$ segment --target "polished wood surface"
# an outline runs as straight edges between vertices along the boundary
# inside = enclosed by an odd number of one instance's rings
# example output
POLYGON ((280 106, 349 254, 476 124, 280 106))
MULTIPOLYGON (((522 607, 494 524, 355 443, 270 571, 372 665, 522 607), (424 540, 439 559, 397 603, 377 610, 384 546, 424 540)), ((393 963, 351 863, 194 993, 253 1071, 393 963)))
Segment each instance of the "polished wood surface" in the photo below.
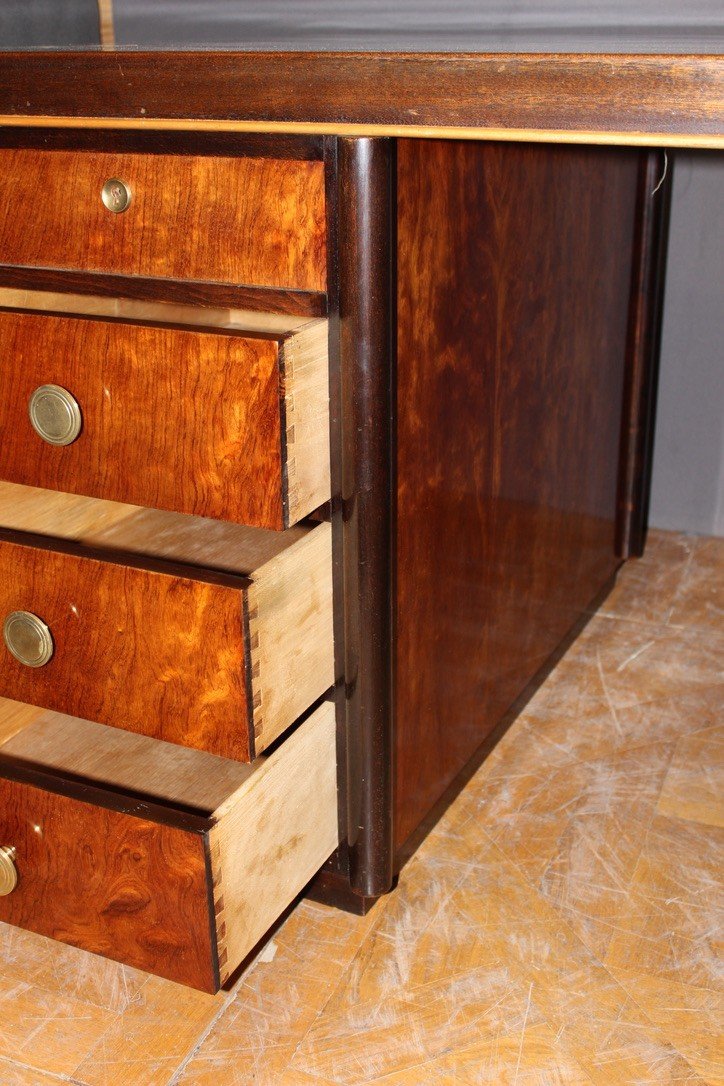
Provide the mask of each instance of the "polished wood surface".
POLYGON ((612 575, 617 565, 614 544, 619 446, 639 155, 635 152, 433 142, 401 141, 398 148, 399 264, 397 635, 396 672, 396 842, 401 846, 612 575))
POLYGON ((118 53, 0 53, 0 122, 45 125, 54 117, 75 128, 87 118, 106 127, 186 127, 190 130, 302 131, 343 135, 419 135, 496 139, 631 143, 647 146, 724 146, 723 67, 722 56, 556 53, 457 53, 171 52, 128 52, 118 53), (123 94, 118 94, 119 62, 123 73, 123 94), (189 88, 203 88, 203 93, 189 94, 189 88))
POLYGON ((0 645, 0 695, 242 760, 252 758, 245 657, 246 643, 242 610, 244 581, 220 576, 207 578, 176 568, 166 574, 106 560, 102 551, 92 558, 36 545, 22 545, 16 540, 27 539, 39 542, 41 538, 0 532, 0 615, 26 610, 40 617, 50 628, 54 643, 54 657, 42 668, 27 668, 0 645))
POLYGON ((17 887, 10 895, 0 898, 0 920, 207 991, 216 989, 207 897, 207 881, 203 839, 199 835, 113 811, 15 781, 5 780, 0 774, 0 839, 16 848, 17 887))
POLYGON ((204 280, 316 291, 324 289, 326 272, 323 164, 310 161, 178 155, 174 156, 28 149, 0 149, 0 249, 5 264, 76 269, 107 273, 204 280), (101 200, 101 189, 108 178, 119 178, 131 186, 132 200, 127 210, 118 215, 107 210, 101 200))
POLYGON ((185 329, 156 327, 26 313, 0 312, 0 349, 4 391, 0 404, 0 477, 13 482, 280 529, 314 510, 329 498, 328 391, 326 329, 324 320, 274 333, 262 316, 248 335, 217 335, 185 329), (80 405, 84 423, 78 439, 66 447, 50 446, 32 430, 27 404, 36 387, 53 383, 69 391, 80 405))
POLYGON ((342 140, 339 144, 338 203, 340 337, 340 448, 342 516, 335 526, 341 538, 342 578, 337 605, 343 609, 347 786, 345 799, 349 881, 357 896, 368 897, 389 891, 393 876, 392 823, 391 608, 392 574, 391 548, 393 508, 391 486, 394 349, 394 300, 395 148, 392 140, 342 140))

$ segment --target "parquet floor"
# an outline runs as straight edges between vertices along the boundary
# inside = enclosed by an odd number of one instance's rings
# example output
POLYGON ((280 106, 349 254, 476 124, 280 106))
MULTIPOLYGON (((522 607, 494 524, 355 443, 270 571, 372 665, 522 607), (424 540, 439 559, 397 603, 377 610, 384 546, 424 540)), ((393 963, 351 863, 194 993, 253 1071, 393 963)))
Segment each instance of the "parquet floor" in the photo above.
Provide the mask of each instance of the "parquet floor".
POLYGON ((628 565, 612 595, 401 875, 399 889, 362 920, 302 901, 231 993, 208 997, 0 925, 0 1086, 47 1086, 68 1081, 89 1086, 329 1086, 334 1083, 424 1086, 483 1084, 530 1086, 724 1083, 721 935, 724 763, 724 542, 655 532, 644 560, 628 565))

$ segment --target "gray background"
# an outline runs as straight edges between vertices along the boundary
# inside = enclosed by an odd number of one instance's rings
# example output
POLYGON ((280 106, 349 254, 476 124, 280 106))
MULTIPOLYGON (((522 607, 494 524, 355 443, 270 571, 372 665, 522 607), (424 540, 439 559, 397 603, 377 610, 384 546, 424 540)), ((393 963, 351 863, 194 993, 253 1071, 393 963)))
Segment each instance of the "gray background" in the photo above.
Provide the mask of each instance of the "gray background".
MULTIPOLYGON (((566 0, 509 0, 500 3, 477 0, 368 0, 364 4, 337 0, 114 0, 116 39, 118 46, 181 46, 199 43, 233 47, 273 45, 314 48, 565 49, 660 51, 724 51, 724 7, 719 0, 591 0, 577 5, 566 0)), ((724 536, 724 216, 724 161, 721 154, 677 152, 676 159, 650 520, 651 525, 724 536)), ((96 0, 0 0, 0 48, 21 45, 89 45, 99 41, 96 0)))

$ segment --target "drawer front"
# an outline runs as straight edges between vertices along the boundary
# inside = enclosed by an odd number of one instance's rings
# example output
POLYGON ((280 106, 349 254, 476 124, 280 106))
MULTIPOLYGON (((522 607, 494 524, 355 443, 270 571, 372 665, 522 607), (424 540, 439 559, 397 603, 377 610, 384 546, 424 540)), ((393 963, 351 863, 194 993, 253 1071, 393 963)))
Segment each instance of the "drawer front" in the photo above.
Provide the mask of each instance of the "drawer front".
POLYGON ((216 759, 186 751, 179 767, 179 780, 172 784, 174 760, 162 744, 147 744, 160 750, 119 751, 117 742, 106 752, 103 727, 52 715, 35 739, 32 726, 5 745, 12 762, 0 760, 0 848, 13 851, 0 859, 0 887, 8 891, 7 872, 18 881, 0 900, 1 920, 206 991, 216 991, 327 859, 338 843, 334 706, 324 702, 273 754, 233 775, 216 759), (215 774, 229 779, 230 793, 201 814, 187 815, 172 805, 186 797, 185 779, 192 775, 198 804, 201 779, 215 774), (126 794, 130 783, 144 792, 158 783, 167 806, 126 794), (39 757, 61 776, 26 768, 39 757), (117 788, 114 796, 97 781, 117 788), (199 758, 196 774, 191 761, 199 758))
POLYGON ((214 953, 207 890, 207 872, 203 835, 82 801, 0 776, 0 847, 13 848, 18 881, 14 891, 0 898, 0 920, 207 991, 214 987, 214 953))
POLYGON ((92 271, 127 275, 211 281, 323 292, 326 280, 324 169, 322 162, 241 157, 237 158, 5 149, 0 150, 0 249, 3 264, 92 271), (101 194, 107 180, 122 180, 131 192, 130 204, 121 214, 108 209, 101 194))
POLYGON ((0 477, 8 481, 275 529, 288 526, 327 500, 330 494, 326 322, 316 321, 285 339, 242 336, 0 311, 0 370, 3 374, 0 401, 0 477))
POLYGON ((0 616, 5 643, 0 643, 0 695, 240 761, 249 761, 316 701, 334 683, 330 525, 319 525, 258 572, 258 581, 140 559, 111 560, 112 555, 69 544, 55 544, 20 533, 0 533, 0 616))

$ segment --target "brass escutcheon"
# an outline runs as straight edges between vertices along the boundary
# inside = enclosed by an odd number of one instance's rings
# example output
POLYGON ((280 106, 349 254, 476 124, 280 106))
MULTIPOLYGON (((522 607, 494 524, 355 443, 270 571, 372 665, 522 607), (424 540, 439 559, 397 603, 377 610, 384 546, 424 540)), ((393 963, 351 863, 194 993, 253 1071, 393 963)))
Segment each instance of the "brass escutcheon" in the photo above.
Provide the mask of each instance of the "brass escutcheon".
POLYGON ((106 181, 103 186, 101 192, 102 201, 105 207, 110 211, 117 214, 126 211, 131 202, 132 194, 130 186, 125 182, 116 178, 111 178, 106 181))
POLYGON ((60 386, 49 384, 38 387, 32 394, 29 401, 29 413, 31 424, 38 435, 49 444, 57 446, 66 446, 72 444, 79 436, 82 426, 82 413, 79 405, 70 392, 60 386))
POLYGON ((3 628, 3 637, 6 647, 16 660, 28 667, 39 668, 48 663, 53 656, 54 648, 53 638, 48 627, 38 616, 26 611, 14 611, 6 617, 3 628))

